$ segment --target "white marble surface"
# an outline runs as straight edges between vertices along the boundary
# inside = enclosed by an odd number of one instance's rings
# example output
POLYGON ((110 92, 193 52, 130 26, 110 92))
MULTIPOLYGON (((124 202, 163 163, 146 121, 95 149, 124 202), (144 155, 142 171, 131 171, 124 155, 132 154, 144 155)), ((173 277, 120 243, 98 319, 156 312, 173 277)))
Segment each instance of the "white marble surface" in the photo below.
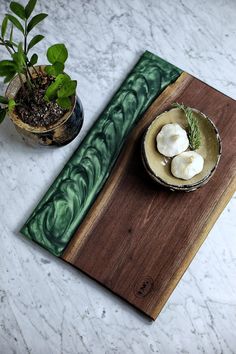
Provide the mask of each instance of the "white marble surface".
MULTIPOLYGON (((236 198, 231 200, 155 323, 150 322, 124 302, 84 275, 20 236, 18 231, 23 222, 63 165, 133 64, 145 49, 151 50, 232 97, 236 99, 236 0, 167 0, 163 1, 147 0, 74 0, 42 1, 38 3, 38 8, 50 14, 41 30, 48 38, 37 47, 41 54, 48 45, 58 42, 65 42, 70 51, 68 70, 78 81, 78 91, 85 109, 85 124, 79 137, 66 148, 54 150, 35 150, 24 145, 7 119, 0 128, 0 241, 0 354, 17 353, 52 354, 63 353, 160 353, 164 354, 181 353, 236 353, 236 198)), ((10 1, 0 0, 0 14, 5 12, 10 1)), ((44 63, 45 57, 42 53, 39 59, 44 63)))

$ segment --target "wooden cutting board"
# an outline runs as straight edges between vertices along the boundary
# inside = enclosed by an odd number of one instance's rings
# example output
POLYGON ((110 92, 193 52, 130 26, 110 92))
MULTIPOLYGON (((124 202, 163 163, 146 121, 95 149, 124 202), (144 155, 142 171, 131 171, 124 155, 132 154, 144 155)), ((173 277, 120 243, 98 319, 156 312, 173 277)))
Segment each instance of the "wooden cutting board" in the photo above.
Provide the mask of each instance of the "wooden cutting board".
POLYGON ((123 298, 150 317, 155 319, 206 237, 219 215, 225 207, 236 188, 236 101, 228 97, 188 74, 182 73, 175 83, 168 86, 149 108, 143 117, 129 135, 109 178, 92 207, 63 253, 61 258, 78 268, 123 298), (154 183, 144 170, 141 160, 141 139, 145 129, 159 113, 167 109, 176 101, 197 109, 203 112, 211 118, 218 128, 222 141, 223 151, 219 165, 212 179, 205 186, 194 192, 189 193, 179 192, 172 192, 154 183))

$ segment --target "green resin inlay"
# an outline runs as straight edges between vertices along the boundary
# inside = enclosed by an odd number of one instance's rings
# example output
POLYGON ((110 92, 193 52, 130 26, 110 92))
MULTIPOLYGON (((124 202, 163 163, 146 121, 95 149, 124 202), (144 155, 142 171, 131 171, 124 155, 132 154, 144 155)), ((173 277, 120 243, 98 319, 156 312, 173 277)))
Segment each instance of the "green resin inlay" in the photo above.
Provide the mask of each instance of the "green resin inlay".
POLYGON ((38 205, 22 229, 21 233, 38 243, 56 256, 60 256, 88 211, 107 179, 124 143, 127 136, 152 102, 168 85, 176 80, 182 72, 180 69, 149 52, 145 52, 112 99, 95 123, 38 205))

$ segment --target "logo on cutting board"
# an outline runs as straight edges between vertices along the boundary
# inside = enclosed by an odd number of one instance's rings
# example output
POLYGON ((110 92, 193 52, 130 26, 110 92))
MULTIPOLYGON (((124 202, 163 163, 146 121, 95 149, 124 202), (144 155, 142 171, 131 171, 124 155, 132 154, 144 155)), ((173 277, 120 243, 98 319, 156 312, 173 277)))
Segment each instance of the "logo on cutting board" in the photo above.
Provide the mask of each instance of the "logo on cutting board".
POLYGON ((153 290, 154 286, 154 280, 149 276, 147 276, 142 278, 137 281, 134 287, 134 292, 135 296, 142 298, 143 298, 146 296, 153 290))

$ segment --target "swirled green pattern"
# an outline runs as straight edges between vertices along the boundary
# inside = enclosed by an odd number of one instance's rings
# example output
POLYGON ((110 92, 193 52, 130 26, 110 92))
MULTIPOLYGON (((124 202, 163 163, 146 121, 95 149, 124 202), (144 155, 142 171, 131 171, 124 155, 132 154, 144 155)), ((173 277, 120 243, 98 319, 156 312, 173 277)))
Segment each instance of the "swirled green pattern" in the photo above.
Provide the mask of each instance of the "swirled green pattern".
POLYGON ((171 83, 181 74, 181 70, 149 52, 144 52, 139 61, 123 83, 108 105, 99 117, 87 135, 40 202, 20 232, 35 241, 55 255, 60 256, 85 216, 108 177, 127 136, 135 124, 154 99, 171 83))

